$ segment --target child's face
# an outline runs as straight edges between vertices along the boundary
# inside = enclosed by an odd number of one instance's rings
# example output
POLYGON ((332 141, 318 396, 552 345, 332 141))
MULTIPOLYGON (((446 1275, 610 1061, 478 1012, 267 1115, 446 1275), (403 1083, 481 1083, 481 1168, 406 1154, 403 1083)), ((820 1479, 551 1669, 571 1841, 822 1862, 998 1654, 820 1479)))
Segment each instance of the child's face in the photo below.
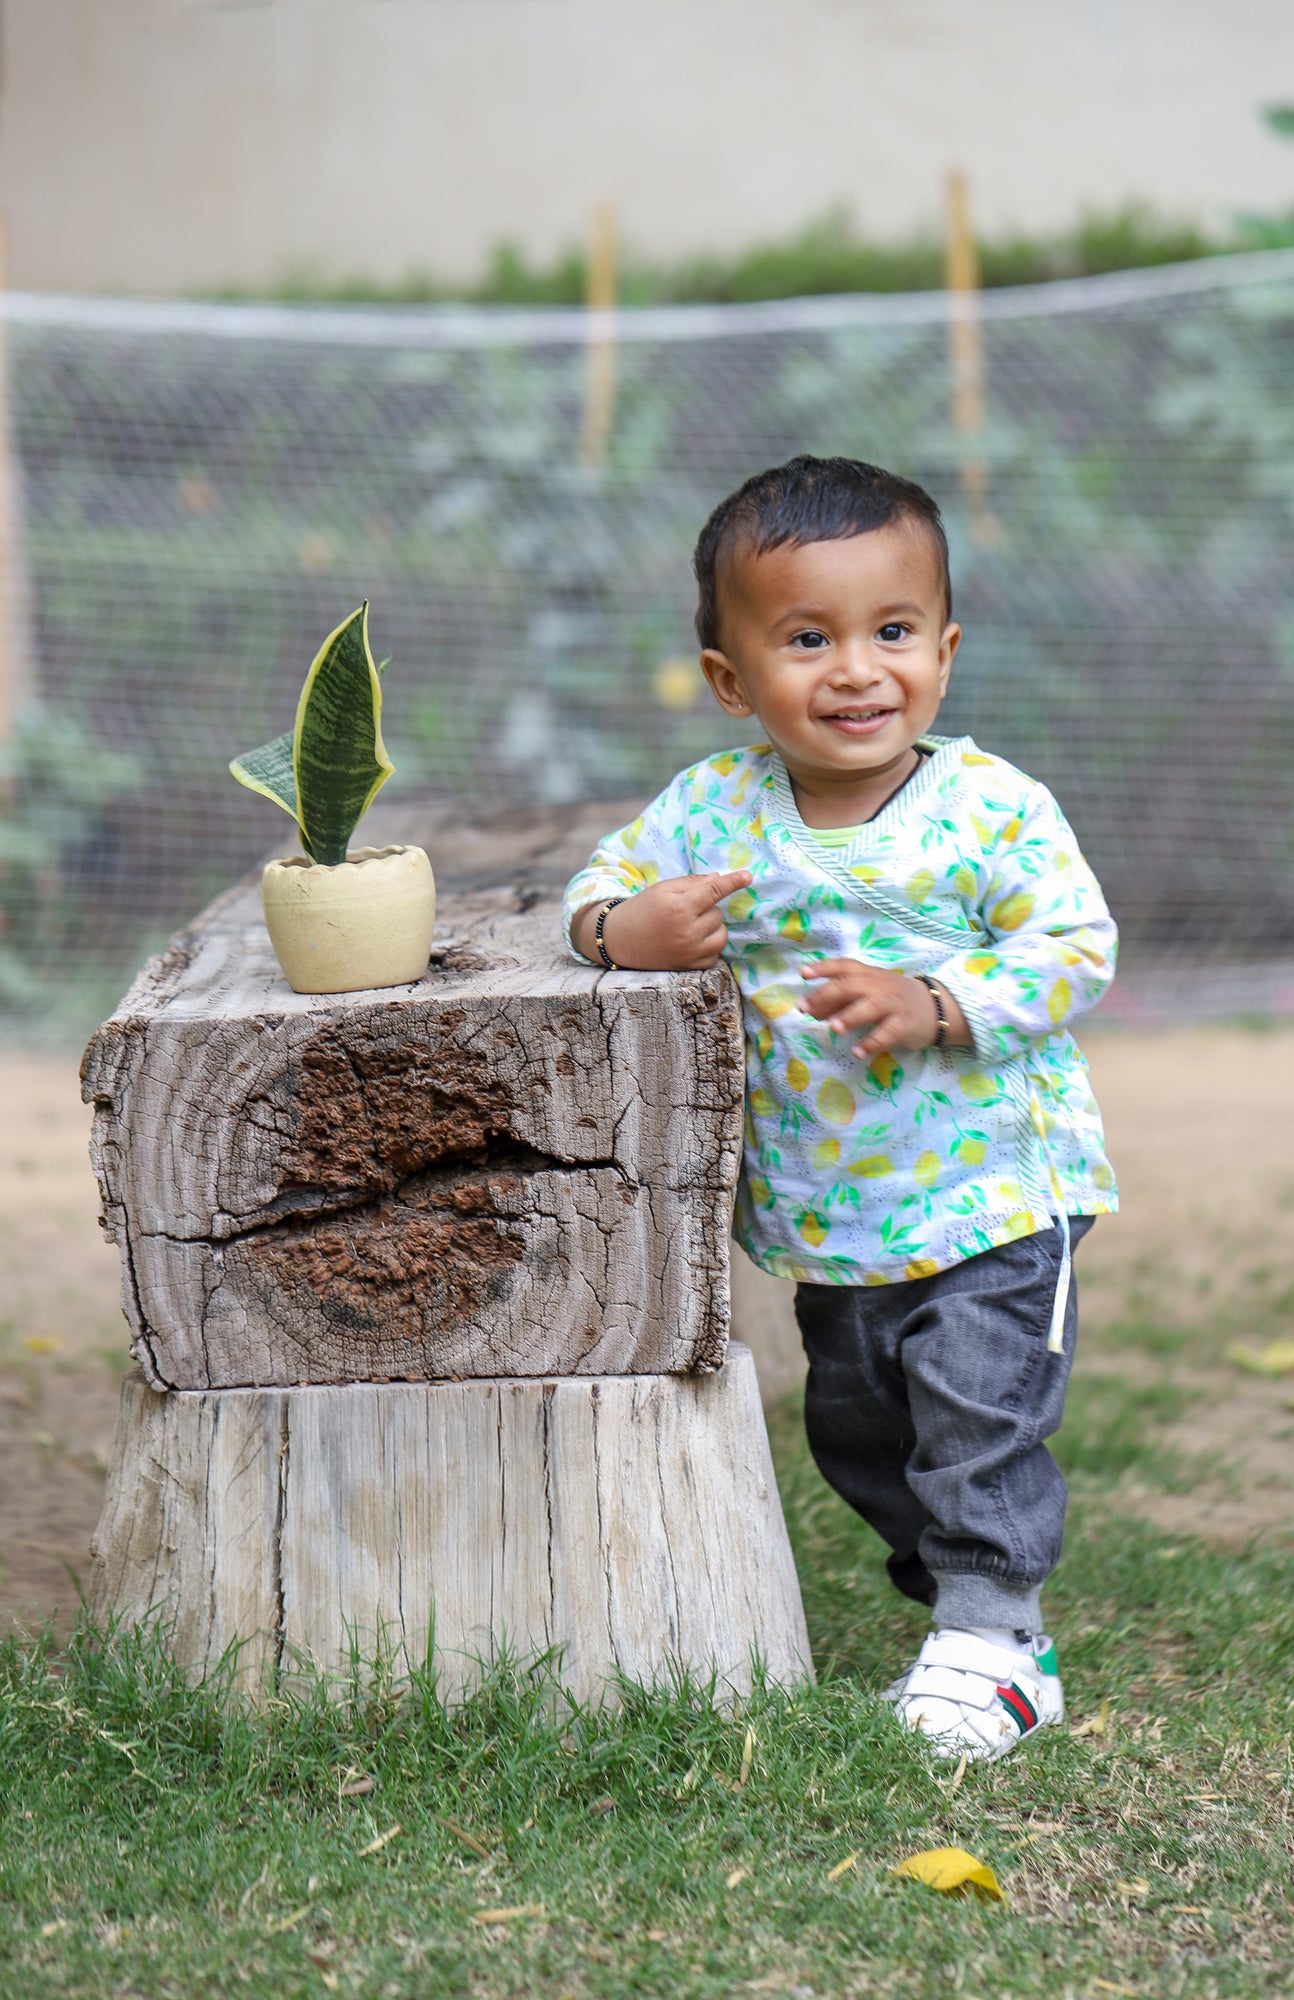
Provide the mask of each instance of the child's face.
POLYGON ((719 704, 734 717, 754 714, 792 775, 801 785, 836 790, 882 778, 901 766, 912 746, 932 725, 947 687, 961 629, 945 619, 940 571, 934 547, 919 528, 899 523, 856 537, 735 554, 721 580, 721 649, 705 650, 700 663, 719 704))

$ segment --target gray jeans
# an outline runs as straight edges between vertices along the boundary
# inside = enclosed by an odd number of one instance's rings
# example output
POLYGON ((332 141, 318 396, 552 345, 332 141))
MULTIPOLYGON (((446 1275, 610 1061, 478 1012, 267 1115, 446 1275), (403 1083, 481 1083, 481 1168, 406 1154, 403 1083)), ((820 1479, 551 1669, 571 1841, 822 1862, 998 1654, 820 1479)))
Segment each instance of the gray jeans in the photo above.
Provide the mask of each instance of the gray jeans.
MULTIPOLYGON (((1060 1423, 1077 1330, 1077 1289, 1070 1287, 1063 1353, 1049 1353, 1047 1343, 1061 1259, 1061 1231, 1054 1227, 968 1259, 928 1278, 872 1288, 799 1284, 795 1308, 809 1364, 805 1412, 809 1447, 826 1480, 890 1545, 889 1576, 904 1594, 933 1605, 937 1624, 1042 1630, 1039 1589, 1060 1558, 1067 1495, 1064 1481, 1043 1441, 1060 1423)), ((1093 1226, 1088 1216, 1069 1220, 1074 1244, 1093 1226)))

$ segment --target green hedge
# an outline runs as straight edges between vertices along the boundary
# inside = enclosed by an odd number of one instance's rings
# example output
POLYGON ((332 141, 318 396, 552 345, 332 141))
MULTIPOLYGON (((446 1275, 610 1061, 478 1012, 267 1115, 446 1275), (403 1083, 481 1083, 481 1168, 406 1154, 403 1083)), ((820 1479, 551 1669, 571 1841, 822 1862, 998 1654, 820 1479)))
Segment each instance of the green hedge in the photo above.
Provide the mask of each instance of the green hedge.
MULTIPOLYGON (((939 288, 944 282, 943 245, 934 231, 894 243, 871 242, 858 234, 845 210, 836 208, 788 237, 751 246, 734 254, 704 253, 657 263, 627 250, 619 274, 619 296, 625 305, 751 301, 842 293, 916 291, 939 288)), ((986 287, 1014 286, 1172 263, 1249 249, 1294 247, 1294 208, 1282 215, 1239 217, 1229 231, 1211 234, 1189 220, 1161 215, 1134 203, 1113 211, 1087 215, 1069 230, 1050 235, 1013 234, 982 239, 978 245, 982 279, 986 287)), ((293 267, 271 291, 271 297, 305 301, 582 305, 586 294, 585 251, 571 246, 549 264, 532 263, 515 243, 496 247, 479 282, 456 286, 423 269, 387 284, 358 275, 343 278, 311 266, 293 267)), ((224 297, 249 296, 233 287, 224 297)))

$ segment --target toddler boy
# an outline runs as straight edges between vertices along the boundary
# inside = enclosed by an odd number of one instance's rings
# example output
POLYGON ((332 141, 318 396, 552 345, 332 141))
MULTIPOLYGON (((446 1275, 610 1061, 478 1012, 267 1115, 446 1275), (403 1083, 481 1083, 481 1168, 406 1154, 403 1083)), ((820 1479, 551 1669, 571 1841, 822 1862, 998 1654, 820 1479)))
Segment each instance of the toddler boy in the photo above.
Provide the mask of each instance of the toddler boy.
POLYGON ((920 487, 859 461, 800 457, 752 479, 716 509, 696 545, 701 665, 719 706, 737 722, 754 714, 766 740, 708 758, 680 775, 631 825, 605 839, 566 891, 567 936, 577 953, 608 966, 682 970, 727 961, 742 996, 747 1044, 747 1144, 733 1230, 760 1268, 797 1283, 796 1312, 809 1360, 805 1425, 822 1474, 890 1545, 889 1576, 902 1592, 933 1607, 934 1630, 889 1694, 900 1718, 951 1756, 998 1757, 1065 1712, 1054 1650, 1043 1629, 1039 1590, 1060 1556, 1065 1484, 1042 1440, 1058 1428, 1077 1330, 1070 1247, 1117 1199, 1085 1062, 1067 1027, 1099 999, 1113 974, 1117 934, 1097 884, 1049 791, 968 739, 931 735, 961 635, 952 618, 946 541, 936 504, 920 487))

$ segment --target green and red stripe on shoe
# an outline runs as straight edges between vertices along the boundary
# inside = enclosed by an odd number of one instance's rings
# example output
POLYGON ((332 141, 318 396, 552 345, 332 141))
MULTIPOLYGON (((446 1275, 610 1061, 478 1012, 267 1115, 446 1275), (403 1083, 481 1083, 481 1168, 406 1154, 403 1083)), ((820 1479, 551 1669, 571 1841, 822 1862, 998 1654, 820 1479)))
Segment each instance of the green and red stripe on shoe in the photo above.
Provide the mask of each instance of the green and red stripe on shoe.
POLYGON ((1062 1721, 1066 1710, 1051 1638, 1041 1634, 1015 1647, 1004 1646, 967 1631, 943 1627, 928 1636, 911 1668, 885 1692, 903 1725, 924 1735, 939 1754, 990 1761, 1008 1754, 1043 1727, 1062 1721))

